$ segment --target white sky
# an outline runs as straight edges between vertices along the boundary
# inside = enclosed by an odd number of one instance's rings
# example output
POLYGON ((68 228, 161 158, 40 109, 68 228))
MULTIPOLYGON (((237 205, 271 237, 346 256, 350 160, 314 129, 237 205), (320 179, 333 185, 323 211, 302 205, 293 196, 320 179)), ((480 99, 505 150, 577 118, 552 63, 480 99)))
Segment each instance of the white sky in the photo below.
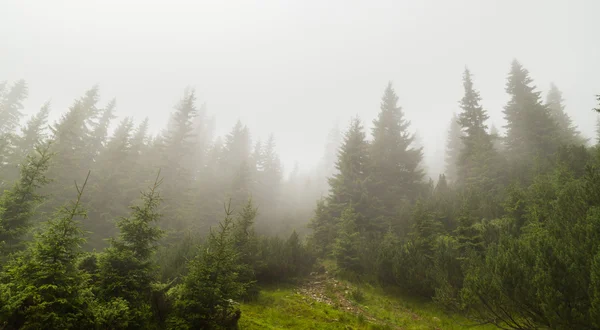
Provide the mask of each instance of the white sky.
POLYGON ((95 83, 99 84, 103 103, 116 96, 119 116, 131 115, 139 119, 149 115, 153 129, 163 127, 168 114, 187 86, 195 87, 200 102, 206 101, 210 113, 216 114, 218 134, 226 133, 239 117, 255 134, 265 138, 271 131, 276 135, 282 159, 289 171, 296 159, 305 167, 313 165, 322 154, 324 137, 338 119, 344 127, 350 117, 357 114, 370 124, 378 111, 380 99, 388 80, 393 81, 403 107, 425 144, 427 165, 436 173, 443 155, 444 142, 449 119, 462 95, 461 74, 466 64, 471 69, 485 106, 497 126, 503 125, 501 110, 507 99, 504 87, 511 60, 516 57, 529 70, 538 87, 544 91, 553 80, 563 92, 569 113, 585 134, 591 136, 595 127, 594 94, 600 93, 600 0, 467 0, 355 1, 350 0, 254 1, 118 1, 0 0, 0 81, 24 79, 29 83, 30 97, 26 104, 28 113, 35 112, 45 100, 51 99, 55 118, 95 83))

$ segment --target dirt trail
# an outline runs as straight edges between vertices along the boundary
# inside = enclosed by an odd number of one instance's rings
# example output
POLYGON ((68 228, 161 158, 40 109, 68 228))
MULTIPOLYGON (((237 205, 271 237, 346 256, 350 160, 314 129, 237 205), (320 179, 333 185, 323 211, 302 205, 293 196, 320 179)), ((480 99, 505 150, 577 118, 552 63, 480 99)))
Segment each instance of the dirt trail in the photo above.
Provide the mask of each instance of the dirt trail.
POLYGON ((300 287, 297 293, 315 301, 326 304, 341 310, 357 315, 362 315, 366 321, 382 325, 387 325, 394 329, 403 329, 384 320, 376 319, 369 311, 350 299, 350 293, 356 288, 335 279, 326 272, 320 274, 312 273, 308 280, 300 287))

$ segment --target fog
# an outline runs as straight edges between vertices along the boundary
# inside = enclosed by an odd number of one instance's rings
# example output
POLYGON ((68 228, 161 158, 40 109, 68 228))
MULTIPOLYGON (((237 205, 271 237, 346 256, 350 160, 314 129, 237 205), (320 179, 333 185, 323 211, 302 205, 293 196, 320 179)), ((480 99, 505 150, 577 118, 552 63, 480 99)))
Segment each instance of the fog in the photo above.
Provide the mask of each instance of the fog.
POLYGON ((430 175, 435 177, 443 168, 443 153, 450 116, 458 110, 458 101, 462 95, 461 73, 467 65, 474 74, 475 86, 481 91, 482 103, 496 126, 503 126, 502 108, 508 99, 504 87, 511 60, 515 57, 529 70, 539 90, 545 92, 553 81, 563 92, 569 114, 585 136, 593 136, 595 118, 590 110, 594 105, 593 95, 600 90, 600 45, 598 41, 600 2, 591 0, 567 1, 469 1, 463 0, 385 1, 3 1, 0 11, 0 78, 9 82, 25 78, 29 87, 29 97, 25 103, 26 115, 33 114, 47 99, 52 101, 51 123, 75 100, 94 84, 99 84, 103 104, 115 96, 118 116, 134 116, 137 122, 150 115, 150 126, 155 132, 162 128, 174 106, 187 86, 195 87, 199 103, 206 103, 208 112, 217 116, 216 133, 223 136, 238 119, 249 126, 254 138, 265 138, 273 132, 287 173, 297 160, 305 170, 315 165, 323 153, 324 140, 332 126, 346 127, 351 116, 358 115, 369 125, 378 112, 380 98, 388 81, 393 81, 400 103, 425 147, 425 162, 430 175))

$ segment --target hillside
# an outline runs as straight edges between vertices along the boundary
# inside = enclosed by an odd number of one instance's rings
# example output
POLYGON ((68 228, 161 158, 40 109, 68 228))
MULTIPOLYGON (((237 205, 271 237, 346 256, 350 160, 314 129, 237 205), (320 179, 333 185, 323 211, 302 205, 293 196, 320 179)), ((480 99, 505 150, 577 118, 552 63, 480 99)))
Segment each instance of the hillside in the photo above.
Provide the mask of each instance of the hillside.
POLYGON ((313 273, 299 285, 283 285, 263 287, 257 300, 241 305, 242 317, 239 325, 241 329, 496 329, 492 326, 478 326, 461 316, 448 314, 430 302, 417 301, 411 298, 400 297, 399 295, 371 285, 357 285, 330 275, 330 270, 319 274, 313 273))

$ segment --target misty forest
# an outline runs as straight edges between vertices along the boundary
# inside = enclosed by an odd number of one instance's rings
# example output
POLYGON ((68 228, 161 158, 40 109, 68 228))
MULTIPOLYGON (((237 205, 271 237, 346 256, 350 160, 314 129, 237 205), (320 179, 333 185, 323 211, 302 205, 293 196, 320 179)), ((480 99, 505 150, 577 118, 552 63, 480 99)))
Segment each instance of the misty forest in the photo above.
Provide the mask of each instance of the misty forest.
MULTIPOLYGON (((319 278, 347 288, 335 302, 318 297, 309 310, 331 313, 331 329, 345 321, 359 329, 400 329, 393 312, 382 318, 361 305, 376 287, 389 296, 416 299, 439 312, 432 328, 485 327, 508 329, 600 329, 600 152, 595 139, 582 135, 571 120, 560 90, 554 84, 542 94, 526 68, 515 59, 507 69, 504 135, 489 124, 484 102, 467 68, 462 75, 463 95, 456 95, 460 108, 449 124, 444 173, 432 179, 424 173, 423 147, 418 146, 394 85, 383 82, 378 115, 373 119, 351 117, 342 130, 331 129, 320 164, 310 172, 291 169, 286 176, 277 152, 276 136, 259 141, 241 121, 232 123, 228 135, 214 136, 213 118, 193 88, 184 90, 161 133, 149 134, 147 119, 138 123, 128 116, 117 121, 117 101, 102 98, 98 86, 85 91, 54 123, 47 119, 53 108, 48 102, 29 118, 24 118, 23 102, 29 95, 26 81, 5 82, 0 85, 0 329, 157 329, 270 328, 266 323, 244 321, 268 313, 268 306, 256 314, 261 295, 275 287, 288 288, 319 278), (442 315, 460 315, 460 321, 441 320, 442 315), (336 307, 351 310, 349 314, 333 314, 336 307), (372 130, 366 131, 364 120, 372 120, 372 130)), ((275 324, 272 328, 292 328, 300 324, 275 324)))

